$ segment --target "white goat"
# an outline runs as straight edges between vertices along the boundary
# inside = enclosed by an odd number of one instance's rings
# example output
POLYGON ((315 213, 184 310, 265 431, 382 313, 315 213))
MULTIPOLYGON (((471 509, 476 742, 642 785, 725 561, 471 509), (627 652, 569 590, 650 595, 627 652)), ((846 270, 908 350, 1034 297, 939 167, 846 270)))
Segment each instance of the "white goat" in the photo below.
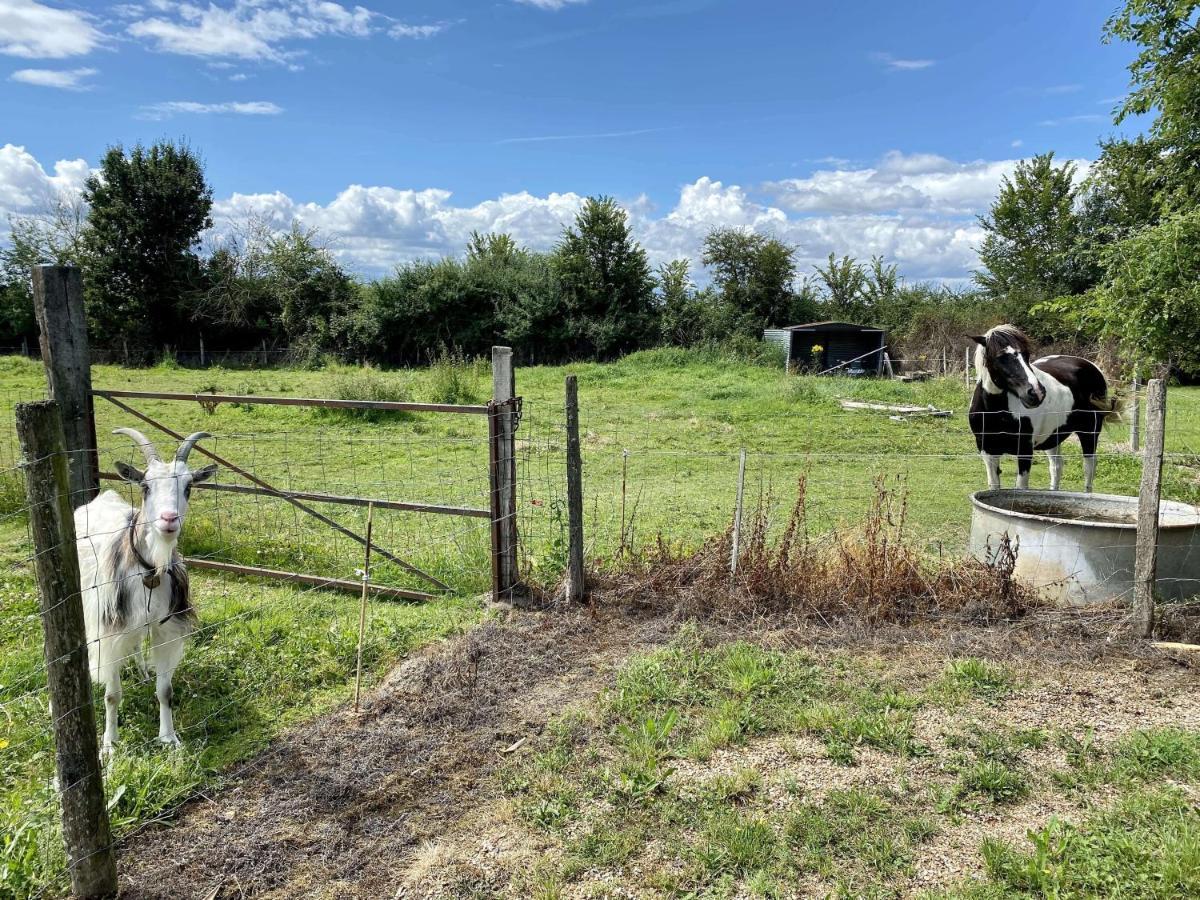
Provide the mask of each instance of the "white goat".
POLYGON ((180 445, 172 462, 163 462, 153 444, 135 429, 119 428, 113 431, 131 437, 147 460, 144 473, 123 461, 115 464, 122 479, 141 488, 142 508, 131 507, 116 491, 107 491, 74 512, 91 677, 105 684, 105 727, 101 753, 110 755, 117 737, 118 710, 122 695, 121 670, 130 657, 142 664, 142 643, 149 638, 160 711, 159 742, 177 746, 171 706, 173 673, 184 655, 184 640, 194 628, 196 616, 190 600, 188 575, 177 546, 192 486, 213 476, 218 468, 213 464, 194 472, 188 469, 187 458, 198 439, 212 436, 203 431, 188 436, 180 445))

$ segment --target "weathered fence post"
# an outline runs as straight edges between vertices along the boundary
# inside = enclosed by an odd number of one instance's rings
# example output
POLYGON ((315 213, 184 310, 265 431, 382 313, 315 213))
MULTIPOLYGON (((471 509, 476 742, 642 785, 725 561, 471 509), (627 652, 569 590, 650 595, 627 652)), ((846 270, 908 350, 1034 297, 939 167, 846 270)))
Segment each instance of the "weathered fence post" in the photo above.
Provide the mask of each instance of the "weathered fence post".
POLYGON ((964 351, 964 379, 966 387, 969 392, 972 388, 971 365, 971 350, 968 346, 964 351))
POLYGON ((54 400, 17 404, 16 417, 28 497, 30 525, 35 547, 35 567, 44 633, 44 649, 55 740, 58 783, 61 794, 63 833, 74 895, 85 899, 116 895, 117 877, 99 758, 72 511, 68 493, 70 486, 62 423, 54 400))
POLYGON ((747 451, 742 447, 739 456, 739 462, 736 492, 735 514, 733 528, 730 567, 731 575, 736 575, 740 553, 740 536, 743 514, 744 487, 747 455, 747 451))
POLYGON ((497 591, 501 594, 510 593, 519 582, 516 516, 515 378, 511 347, 492 347, 494 417, 496 434, 495 443, 495 473, 496 521, 497 591))
POLYGON ((565 403, 567 438, 566 453, 568 522, 568 573, 567 600, 574 602, 582 601, 585 590, 582 459, 579 429, 579 413, 577 379, 576 375, 567 375, 565 381, 565 403))
POLYGON ((1132 452, 1137 453, 1140 449, 1140 432, 1141 402, 1140 393, 1141 387, 1140 376, 1135 374, 1132 383, 1132 394, 1130 432, 1130 446, 1132 452))
POLYGON ((199 339, 200 368, 206 368, 206 357, 204 340, 202 332, 199 332, 199 339))
POLYGON ((1142 637, 1149 637, 1153 630, 1160 499, 1166 416, 1166 391, 1163 379, 1154 378, 1148 382, 1146 408, 1146 442, 1139 499, 1136 546, 1135 587, 1133 618, 1135 632, 1142 637))
POLYGON ((70 476, 70 500, 72 508, 88 503, 98 494, 99 466, 94 422, 90 360, 81 273, 76 266, 39 265, 32 268, 32 278, 35 313, 40 332, 41 353, 48 380, 51 398, 55 400, 61 415, 70 476))

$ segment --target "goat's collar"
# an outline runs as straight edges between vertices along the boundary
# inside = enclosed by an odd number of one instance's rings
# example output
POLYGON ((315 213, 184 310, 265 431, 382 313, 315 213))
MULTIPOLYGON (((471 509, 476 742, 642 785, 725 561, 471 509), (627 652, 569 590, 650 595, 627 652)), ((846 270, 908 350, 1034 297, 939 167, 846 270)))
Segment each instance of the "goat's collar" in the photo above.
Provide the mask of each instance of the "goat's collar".
POLYGON ((137 544, 136 535, 136 527, 141 516, 136 513, 130 519, 128 530, 128 540, 131 552, 135 560, 142 569, 142 581, 145 587, 149 589, 157 588, 161 583, 162 578, 160 570, 144 558, 137 544))

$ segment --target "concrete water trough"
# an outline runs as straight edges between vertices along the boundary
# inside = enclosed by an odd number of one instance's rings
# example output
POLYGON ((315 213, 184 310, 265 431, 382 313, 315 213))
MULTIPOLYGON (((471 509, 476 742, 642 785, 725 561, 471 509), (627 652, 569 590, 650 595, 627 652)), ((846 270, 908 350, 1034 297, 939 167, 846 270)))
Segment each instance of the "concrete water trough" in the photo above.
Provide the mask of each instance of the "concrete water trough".
MULTIPOLYGON (((1133 588, 1138 497, 1030 490, 985 490, 970 495, 973 508, 970 549, 975 557, 986 560, 1005 534, 1018 545, 1015 574, 1026 583, 1038 588, 1049 601, 1081 606, 1131 596, 1133 588)), ((1157 591, 1165 600, 1180 600, 1200 595, 1200 508, 1166 500, 1160 504, 1160 526, 1157 565, 1157 591)))

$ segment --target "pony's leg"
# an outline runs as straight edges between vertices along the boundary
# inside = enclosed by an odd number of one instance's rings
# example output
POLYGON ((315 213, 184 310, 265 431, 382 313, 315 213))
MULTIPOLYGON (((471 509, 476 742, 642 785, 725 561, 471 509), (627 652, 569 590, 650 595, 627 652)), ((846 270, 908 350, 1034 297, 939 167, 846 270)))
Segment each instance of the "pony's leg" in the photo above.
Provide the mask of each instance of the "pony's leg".
POLYGON ((167 627, 153 629, 151 635, 151 649, 152 663, 156 673, 156 694, 159 704, 160 724, 158 742, 169 745, 178 745, 180 742, 174 728, 172 707, 173 693, 172 681, 174 672, 184 655, 184 635, 178 629, 172 628, 169 623, 167 627))
POLYGON ((983 460, 987 474, 989 490, 999 490, 1001 486, 1000 477, 1000 464, 1001 456, 990 454, 986 452, 981 452, 981 456, 983 460))
POLYGON ((1064 459, 1060 448, 1054 448, 1054 449, 1046 451, 1050 473, 1050 490, 1055 491, 1060 489, 1061 480, 1064 464, 1064 459))
POLYGON ((1018 457, 1018 463, 1017 488, 1024 490, 1029 488, 1029 479, 1033 460, 1031 451, 1030 453, 1021 453, 1018 457))
POLYGON ((1092 492, 1097 459, 1096 454, 1099 434, 1098 430, 1094 433, 1078 433, 1079 438, 1083 453, 1084 483, 1084 489, 1087 494, 1092 492))
POLYGON ((1018 443, 1017 455, 1018 459, 1018 467, 1017 488, 1023 490, 1029 488, 1029 478, 1033 460, 1033 453, 1032 436, 1028 434, 1021 434, 1018 443))
POLYGON ((1085 492, 1090 494, 1093 490, 1093 484, 1097 461, 1095 453, 1089 455, 1085 455, 1083 459, 1085 482, 1085 492))

